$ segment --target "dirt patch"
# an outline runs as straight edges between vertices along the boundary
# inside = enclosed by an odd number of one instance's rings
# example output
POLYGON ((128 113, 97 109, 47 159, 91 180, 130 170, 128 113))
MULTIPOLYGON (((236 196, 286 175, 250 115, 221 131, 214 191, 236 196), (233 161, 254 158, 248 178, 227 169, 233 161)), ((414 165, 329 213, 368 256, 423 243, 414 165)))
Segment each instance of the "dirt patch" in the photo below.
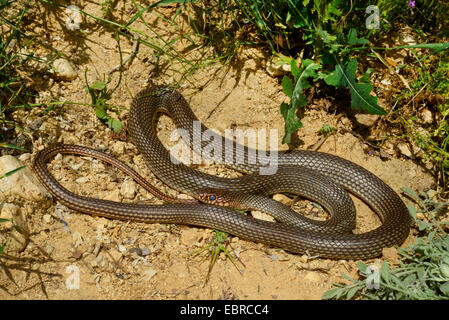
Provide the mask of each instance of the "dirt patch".
MULTIPOLYGON (((15 259, 3 259, 3 269, 0 281, 0 298, 5 299, 296 299, 318 299, 335 282, 344 282, 341 273, 357 277, 356 261, 313 259, 231 237, 228 249, 246 265, 239 270, 221 253, 208 280, 205 284, 210 258, 203 256, 191 258, 189 254, 208 244, 213 234, 212 230, 176 225, 129 223, 81 214, 49 201, 47 206, 37 203, 28 203, 28 222, 31 242, 24 252, 15 254, 15 259), (79 270, 79 289, 70 290, 70 282, 74 270, 79 270)), ((237 64, 229 68, 218 65, 201 68, 179 88, 199 119, 208 126, 222 132, 228 128, 279 129, 279 149, 285 148, 281 143, 284 123, 278 107, 285 98, 278 80, 270 77, 265 70, 263 53, 251 49, 241 54, 237 64)), ((385 161, 371 151, 361 138, 351 133, 353 122, 346 117, 330 113, 328 107, 336 101, 321 98, 314 101, 301 118, 304 125, 295 139, 300 148, 308 148, 321 139, 317 132, 325 123, 335 126, 339 132, 326 140, 319 150, 340 156, 361 165, 378 176, 399 193, 401 186, 425 191, 432 187, 435 179, 411 160, 393 157, 385 161)), ((41 98, 52 97, 59 100, 90 103, 84 80, 84 69, 89 83, 99 80, 120 61, 113 35, 88 21, 80 43, 72 32, 68 36, 61 21, 62 11, 49 14, 44 24, 33 22, 36 32, 53 47, 70 56, 79 76, 71 82, 56 80, 52 76, 35 74, 36 85, 41 85, 41 98)), ((34 142, 35 151, 54 141, 90 146, 110 153, 136 169, 153 184, 173 195, 179 194, 157 181, 144 163, 143 158, 131 142, 118 140, 95 115, 91 106, 65 104, 46 115, 34 142)), ((62 184, 77 194, 125 202, 162 203, 120 172, 94 159, 71 156, 55 157, 50 166, 51 171, 62 184), (134 189, 135 193, 124 190, 134 189)), ((153 52, 142 46, 128 70, 124 71, 121 84, 107 102, 121 108, 120 115, 126 119, 131 100, 148 82, 153 52)), ((379 226, 379 219, 357 198, 357 232, 364 232, 379 226)), ((174 127, 169 118, 163 117, 159 123, 161 141, 169 146, 168 135, 174 127)), ((199 166, 200 170, 231 177, 234 173, 220 166, 199 166)), ((148 16, 149 21, 162 32, 171 32, 163 20, 148 16)), ((160 83, 172 83, 174 73, 170 69, 160 74, 156 81, 160 83)), ((94 4, 81 1, 86 12, 100 16, 101 8, 94 4)), ((132 11, 125 2, 118 10, 125 20, 131 16, 132 11)), ((132 50, 132 41, 122 40, 121 45, 125 55, 132 50)), ((16 113, 16 117, 32 117, 41 112, 16 113)), ((176 8, 163 8, 160 13, 171 16, 176 8)), ((112 84, 118 81, 119 73, 113 73, 112 84)), ((366 264, 376 264, 380 259, 370 259, 366 264)), ((37 54, 46 55, 43 47, 37 49, 37 54)), ((17 199, 17 203, 24 207, 23 201, 17 199)))

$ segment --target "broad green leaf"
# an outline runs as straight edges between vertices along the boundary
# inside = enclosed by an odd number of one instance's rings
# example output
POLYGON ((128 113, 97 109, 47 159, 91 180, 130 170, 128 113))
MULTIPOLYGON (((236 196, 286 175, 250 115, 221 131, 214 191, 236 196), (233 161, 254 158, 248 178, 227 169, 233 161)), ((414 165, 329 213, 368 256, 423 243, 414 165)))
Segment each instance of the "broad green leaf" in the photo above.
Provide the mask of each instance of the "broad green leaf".
POLYGON ((384 261, 382 264, 380 272, 381 273, 381 277, 387 282, 391 281, 390 280, 390 268, 388 262, 384 261))
POLYGON ((107 125, 116 133, 121 131, 124 126, 122 122, 114 118, 110 117, 107 121, 107 125))
POLYGON ((102 120, 106 120, 107 118, 107 114, 103 105, 98 105, 95 109, 95 113, 98 118, 102 120))
POLYGON ((356 283, 357 281, 353 279, 344 273, 342 272, 340 273, 342 277, 351 282, 356 283))
POLYGON ((352 288, 347 292, 346 297, 348 300, 352 299, 355 294, 356 294, 359 289, 360 288, 356 286, 352 288))
POLYGON ((401 191, 407 194, 416 200, 420 201, 420 199, 416 192, 413 190, 409 188, 403 187, 402 186, 401 191))
POLYGON ((348 33, 347 38, 348 43, 352 45, 359 45, 368 44, 371 42, 366 39, 357 37, 357 33, 356 29, 352 28, 351 28, 348 33))
POLYGON ((357 266, 360 272, 364 273, 365 274, 368 267, 366 264, 360 261, 358 263, 357 261, 357 266))
POLYGON ((298 67, 298 64, 296 60, 294 59, 293 58, 290 62, 291 72, 295 79, 295 81, 296 81, 300 71, 298 67))
POLYGON ((106 88, 107 84, 103 82, 97 81, 95 81, 90 87, 90 89, 100 90, 104 90, 106 88))
POLYGON ((320 38, 322 39, 324 43, 330 43, 334 42, 337 38, 336 36, 330 34, 326 31, 319 28, 317 28, 315 29, 320 38))
POLYGON ((408 205, 408 210, 410 215, 414 220, 416 219, 416 215, 417 211, 415 207, 413 205, 409 204, 408 205))
POLYGON ((377 97, 371 96, 370 94, 373 88, 370 83, 356 83, 355 78, 357 67, 357 60, 355 58, 344 65, 338 62, 336 65, 335 70, 326 77, 324 79, 327 84, 338 87, 346 87, 350 89, 351 95, 351 105, 353 109, 360 110, 365 110, 372 114, 384 115, 388 113, 377 104, 377 97))
POLYGON ((284 76, 282 80, 282 85, 283 93, 289 97, 291 97, 291 96, 293 92, 293 85, 292 81, 288 76, 284 76))
POLYGON ((283 138, 283 143, 291 143, 291 135, 302 126, 300 119, 296 116, 296 112, 299 107, 303 107, 308 103, 307 99, 303 93, 303 90, 309 88, 310 86, 308 79, 317 77, 316 72, 321 66, 315 63, 311 60, 307 59, 302 62, 301 68, 298 68, 295 60, 292 60, 291 65, 292 73, 295 78, 295 86, 292 90, 293 85, 288 77, 284 77, 282 81, 283 91, 291 98, 290 104, 285 103, 281 104, 281 113, 285 122, 285 134, 283 138))
POLYGON ((291 97, 292 99, 292 105, 295 109, 306 105, 307 101, 304 95, 302 95, 303 90, 311 87, 307 79, 316 77, 316 70, 320 69, 321 65, 315 63, 311 60, 307 59, 302 62, 302 65, 298 75, 299 76, 294 78, 296 78, 296 82, 294 90, 291 97))
POLYGON ((445 295, 449 297, 449 281, 448 281, 443 284, 439 286, 440 291, 445 295))
POLYGON ((297 118, 296 113, 296 109, 289 107, 291 106, 285 103, 281 103, 281 113, 284 119, 285 123, 285 134, 283 138, 282 143, 290 143, 291 141, 291 135, 297 130, 302 127, 302 124, 299 118, 297 118))
POLYGON ((339 290, 342 290, 339 288, 335 288, 328 290, 323 294, 321 299, 326 300, 334 298, 337 295, 339 290))

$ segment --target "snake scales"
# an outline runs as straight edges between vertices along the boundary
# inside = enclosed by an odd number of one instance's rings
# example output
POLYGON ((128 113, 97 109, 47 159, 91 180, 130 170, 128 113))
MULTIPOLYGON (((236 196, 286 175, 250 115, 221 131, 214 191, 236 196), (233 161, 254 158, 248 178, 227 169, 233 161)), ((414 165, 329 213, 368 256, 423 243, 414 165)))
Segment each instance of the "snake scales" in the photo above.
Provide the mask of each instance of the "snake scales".
MULTIPOLYGON (((86 147, 60 144, 50 146, 38 152, 33 163, 33 168, 39 179, 55 198, 68 207, 83 212, 117 219, 156 223, 174 223, 200 226, 222 230, 244 239, 283 248, 290 252, 311 254, 329 258, 362 259, 380 255, 383 248, 401 244, 409 234, 410 220, 407 208, 397 194, 381 180, 365 169, 349 161, 330 154, 303 150, 278 152, 278 170, 276 174, 263 176, 257 173, 261 165, 248 148, 244 147, 243 153, 233 152, 233 163, 241 163, 235 168, 248 174, 232 179, 208 175, 185 165, 172 163, 168 152, 157 137, 155 120, 160 112, 169 114, 178 128, 183 128, 193 133, 193 121, 197 119, 180 93, 164 87, 152 85, 139 93, 133 101, 129 116, 130 131, 132 139, 155 175, 171 187, 209 203, 202 204, 190 203, 177 203, 161 205, 131 204, 85 197, 74 194, 62 187, 48 171, 46 162, 57 153, 71 153, 101 157, 100 152, 86 147), (326 222, 313 221, 292 213, 290 209, 267 197, 275 192, 289 192, 298 194, 318 202, 331 213, 331 218, 326 222), (374 230, 360 234, 350 233, 355 226, 355 210, 352 201, 341 187, 361 198, 381 219, 382 225, 374 230), (249 207, 272 212, 281 223, 258 220, 239 213, 226 207, 213 205, 214 201, 218 202, 245 203, 249 207)), ((225 142, 213 140, 217 147, 225 148, 225 142)), ((103 160, 113 163, 109 156, 103 160)), ((135 173, 134 178, 145 180, 135 173)), ((120 169, 132 170, 124 165, 120 169)), ((210 143, 202 141, 202 147, 210 143)), ((232 142, 235 150, 238 143, 232 142)), ((201 125, 203 131, 208 128, 201 125)))

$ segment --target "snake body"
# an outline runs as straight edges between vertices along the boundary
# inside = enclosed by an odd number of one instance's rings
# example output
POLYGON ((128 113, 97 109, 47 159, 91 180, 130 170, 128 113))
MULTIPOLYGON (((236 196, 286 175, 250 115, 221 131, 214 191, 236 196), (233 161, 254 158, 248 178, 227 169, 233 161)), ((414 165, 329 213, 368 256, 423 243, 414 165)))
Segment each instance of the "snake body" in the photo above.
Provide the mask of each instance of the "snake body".
MULTIPOLYGON (((262 165, 250 148, 238 146, 237 142, 231 142, 234 151, 231 159, 222 158, 224 162, 235 164, 234 168, 247 174, 241 177, 230 179, 205 174, 185 165, 172 163, 168 152, 157 136, 155 121, 160 112, 169 114, 178 128, 183 128, 192 134, 194 130, 193 122, 198 120, 181 94, 168 88, 151 85, 136 96, 132 103, 129 115, 130 132, 132 139, 155 175, 170 187, 201 199, 209 193, 232 199, 237 202, 246 202, 248 207, 280 212, 276 217, 281 223, 258 220, 236 212, 229 208, 208 204, 185 203, 158 205, 131 204, 84 197, 71 193, 60 185, 47 169, 46 162, 57 153, 72 153, 96 156, 94 150, 82 146, 52 145, 37 153, 33 163, 33 169, 42 183, 57 200, 75 210, 111 218, 156 223, 172 223, 202 226, 221 230, 247 240, 263 243, 297 253, 306 253, 322 257, 345 259, 362 259, 379 256, 384 248, 401 244, 409 234, 410 218, 406 207, 398 195, 380 179, 362 167, 342 158, 326 153, 302 150, 279 152, 277 159, 278 171, 275 175, 260 176, 258 171, 262 165), (276 192, 287 192, 296 193, 318 202, 331 213, 331 218, 325 222, 293 217, 289 210, 265 197, 276 192), (374 230, 360 234, 349 233, 355 226, 354 205, 342 188, 359 197, 372 208, 382 221, 382 225, 374 230)), ((223 148, 221 154, 225 155, 225 137, 220 141, 214 139, 215 148, 223 148)), ((200 148, 211 143, 202 141, 200 148)), ((208 129, 201 125, 201 133, 208 129)))

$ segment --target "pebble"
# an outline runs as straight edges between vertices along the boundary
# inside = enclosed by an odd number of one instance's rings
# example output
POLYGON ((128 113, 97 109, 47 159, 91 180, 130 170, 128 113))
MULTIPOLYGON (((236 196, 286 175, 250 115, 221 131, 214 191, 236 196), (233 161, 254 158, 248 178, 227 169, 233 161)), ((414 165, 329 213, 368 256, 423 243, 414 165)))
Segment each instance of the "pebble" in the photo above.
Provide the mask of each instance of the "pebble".
POLYGON ((137 187, 136 183, 132 180, 125 180, 122 184, 120 188, 120 194, 126 199, 134 199, 136 195, 137 191, 137 187))
POLYGON ((51 223, 52 219, 52 216, 49 214, 44 214, 43 219, 46 223, 51 223))
POLYGON ((71 63, 65 59, 60 58, 60 59, 55 60, 53 63, 54 73, 55 71, 56 76, 62 80, 72 81, 73 80, 77 77, 77 73, 71 63))
POLYGON ((288 197, 282 194, 277 194, 273 195, 273 200, 280 202, 285 205, 289 206, 291 202, 291 199, 288 197))
POLYGON ((368 114, 356 114, 355 117, 357 122, 362 125, 368 127, 373 126, 375 123, 379 118, 379 116, 378 115, 368 114))
POLYGON ((398 149, 401 153, 402 154, 410 158, 413 158, 412 154, 407 144, 403 143, 399 143, 397 146, 398 149))
POLYGON ((266 72, 272 77, 275 77, 287 74, 291 71, 291 69, 290 65, 286 63, 282 64, 278 64, 278 59, 274 57, 271 61, 267 62, 266 72))
POLYGON ((76 231, 72 234, 73 244, 74 242, 74 247, 76 247, 82 244, 83 242, 81 235, 78 231, 76 231))
POLYGON ((145 278, 144 279, 148 281, 149 280, 154 276, 155 276, 157 272, 154 269, 150 268, 144 271, 145 278))
POLYGON ((271 216, 265 213, 260 211, 254 210, 255 211, 251 211, 251 213, 254 218, 262 220, 267 221, 275 222, 277 220, 271 216))
POLYGON ((125 142, 120 141, 116 141, 110 148, 111 152, 112 152, 119 155, 125 154, 125 142))
POLYGON ((431 124, 433 122, 433 118, 432 113, 431 111, 427 109, 423 109, 421 112, 421 116, 424 124, 431 124))

